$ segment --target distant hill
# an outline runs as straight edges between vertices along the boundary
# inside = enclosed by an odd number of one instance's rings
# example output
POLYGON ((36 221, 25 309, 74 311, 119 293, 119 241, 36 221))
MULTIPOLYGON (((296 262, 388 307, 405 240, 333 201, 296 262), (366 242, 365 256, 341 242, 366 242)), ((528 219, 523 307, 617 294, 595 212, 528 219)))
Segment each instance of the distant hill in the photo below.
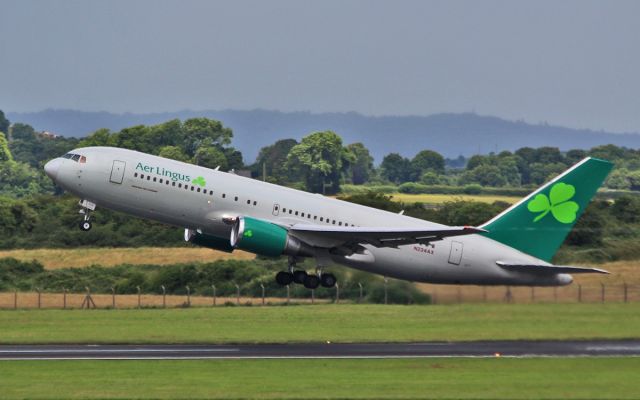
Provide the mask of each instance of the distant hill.
POLYGON ((300 138, 313 131, 322 130, 333 130, 342 136, 346 143, 361 141, 369 148, 378 162, 388 153, 397 152, 406 156, 412 156, 422 149, 433 149, 448 157, 515 149, 526 146, 536 147, 553 146, 565 150, 573 148, 586 148, 609 143, 632 148, 640 148, 640 134, 632 133, 621 134, 581 129, 574 129, 542 124, 536 125, 469 113, 457 114, 437 114, 429 116, 366 116, 356 113, 328 113, 286 112, 259 110, 186 111, 146 114, 115 114, 104 112, 85 112, 70 110, 47 110, 33 113, 6 113, 11 122, 28 123, 38 130, 45 130, 66 136, 82 137, 100 128, 115 130, 139 124, 155 124, 176 118, 184 119, 201 116, 220 120, 234 131, 234 146, 241 150, 247 163, 254 160, 260 148, 282 138, 300 138))

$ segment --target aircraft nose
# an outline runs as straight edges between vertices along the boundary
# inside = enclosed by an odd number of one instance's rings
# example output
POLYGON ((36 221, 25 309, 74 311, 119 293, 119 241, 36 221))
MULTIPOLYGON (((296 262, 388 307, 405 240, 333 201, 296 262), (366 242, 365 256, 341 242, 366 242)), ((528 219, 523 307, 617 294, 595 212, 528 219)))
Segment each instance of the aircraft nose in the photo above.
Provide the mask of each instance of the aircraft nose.
POLYGON ((55 181, 60 165, 62 161, 58 158, 56 158, 46 163, 44 167, 45 172, 48 177, 55 181))

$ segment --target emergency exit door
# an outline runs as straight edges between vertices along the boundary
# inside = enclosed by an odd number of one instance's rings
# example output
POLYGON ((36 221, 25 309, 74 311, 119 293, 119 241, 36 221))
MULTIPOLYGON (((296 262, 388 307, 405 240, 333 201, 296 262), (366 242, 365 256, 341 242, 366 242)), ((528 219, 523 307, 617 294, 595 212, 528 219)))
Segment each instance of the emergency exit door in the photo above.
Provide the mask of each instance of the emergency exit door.
POLYGON ((463 245, 461 242, 453 241, 451 243, 451 248, 448 262, 455 265, 459 265, 461 261, 463 249, 463 245))
POLYGON ((114 160, 110 177, 110 182, 118 184, 122 184, 123 179, 126 165, 126 163, 122 161, 116 160, 114 160))

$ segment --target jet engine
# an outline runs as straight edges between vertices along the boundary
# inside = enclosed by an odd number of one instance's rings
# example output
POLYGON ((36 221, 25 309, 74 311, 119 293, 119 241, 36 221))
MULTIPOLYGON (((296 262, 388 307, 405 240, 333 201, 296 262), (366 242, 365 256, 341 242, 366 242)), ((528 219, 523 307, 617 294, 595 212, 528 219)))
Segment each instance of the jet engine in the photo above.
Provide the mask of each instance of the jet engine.
POLYGON ((230 242, 231 247, 251 252, 259 255, 276 257, 282 255, 307 257, 311 257, 314 253, 312 247, 296 238, 290 235, 287 229, 267 221, 256 219, 249 217, 238 217, 231 231, 230 242))

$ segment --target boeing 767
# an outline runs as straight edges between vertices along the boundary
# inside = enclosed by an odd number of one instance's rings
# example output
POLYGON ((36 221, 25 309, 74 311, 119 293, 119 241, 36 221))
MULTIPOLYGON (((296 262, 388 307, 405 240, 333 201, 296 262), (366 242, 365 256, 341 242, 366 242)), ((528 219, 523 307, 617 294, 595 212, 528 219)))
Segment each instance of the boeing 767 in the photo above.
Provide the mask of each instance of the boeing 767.
POLYGON ((599 269, 552 265, 552 258, 612 168, 611 162, 587 157, 480 227, 448 226, 280 186, 224 172, 126 149, 107 147, 78 148, 45 164, 45 172, 58 186, 80 198, 82 218, 80 229, 91 230, 91 213, 99 206, 186 229, 185 240, 197 245, 228 252, 239 249, 265 256, 288 256, 288 265, 274 277, 280 285, 299 283, 310 289, 335 286, 337 277, 325 271, 333 263, 390 277, 412 281, 447 284, 554 286, 571 284, 573 273, 607 273, 599 269), (295 266, 303 258, 314 258, 316 270, 310 273, 295 266))

